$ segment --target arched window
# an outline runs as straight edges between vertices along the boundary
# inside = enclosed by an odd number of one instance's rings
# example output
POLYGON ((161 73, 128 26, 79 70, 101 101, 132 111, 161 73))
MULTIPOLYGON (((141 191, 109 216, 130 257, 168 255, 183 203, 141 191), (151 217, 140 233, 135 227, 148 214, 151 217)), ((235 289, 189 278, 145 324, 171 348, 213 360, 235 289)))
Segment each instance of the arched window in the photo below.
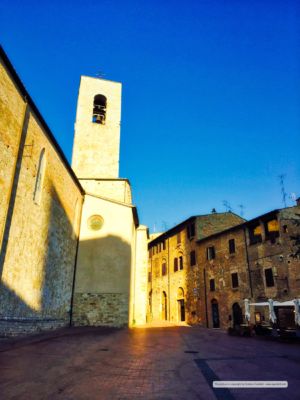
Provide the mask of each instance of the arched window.
POLYGON ((167 273, 167 266, 166 259, 163 259, 162 262, 162 276, 165 276, 167 273))
POLYGON ((39 205, 41 201, 42 188, 43 184, 44 177, 46 164, 45 151, 44 147, 40 154, 40 155, 37 172, 35 186, 33 199, 35 203, 35 204, 39 205))
POLYGON ((93 108, 93 113, 92 122, 105 125, 106 116, 106 112, 107 100, 105 96, 99 94, 94 97, 93 108))
POLYGON ((177 272, 178 270, 178 258, 174 258, 174 272, 177 272))

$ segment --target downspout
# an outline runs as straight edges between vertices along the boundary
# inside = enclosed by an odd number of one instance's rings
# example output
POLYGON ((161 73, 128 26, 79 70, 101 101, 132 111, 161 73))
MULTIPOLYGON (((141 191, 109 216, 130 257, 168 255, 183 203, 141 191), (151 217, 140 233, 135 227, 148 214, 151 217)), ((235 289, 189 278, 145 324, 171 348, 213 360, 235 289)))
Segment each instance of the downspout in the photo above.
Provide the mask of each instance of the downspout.
POLYGON ((79 221, 78 232, 77 240, 75 257, 74 264, 74 269, 72 287, 71 298, 70 315, 70 319, 69 324, 70 328, 72 326, 73 312, 74 295, 75 289, 75 285, 77 266, 77 262, 79 246, 80 233, 81 229, 82 216, 83 206, 85 199, 84 195, 83 194, 83 199, 80 214, 79 218, 80 217, 79 221))
POLYGON ((249 280, 250 290, 251 298, 253 298, 253 290, 251 274, 250 267, 249 258, 247 242, 246 233, 245 228, 243 228, 244 235, 244 239, 246 255, 247 267, 249 276, 249 280))

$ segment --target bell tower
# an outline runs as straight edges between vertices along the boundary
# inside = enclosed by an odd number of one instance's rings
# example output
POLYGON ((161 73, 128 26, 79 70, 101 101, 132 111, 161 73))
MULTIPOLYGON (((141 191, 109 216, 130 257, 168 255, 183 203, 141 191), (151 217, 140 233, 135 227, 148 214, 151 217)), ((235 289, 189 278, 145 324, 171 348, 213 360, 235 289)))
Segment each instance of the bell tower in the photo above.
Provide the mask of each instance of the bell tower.
POLYGON ((92 77, 81 76, 76 116, 75 131, 72 160, 72 167, 75 173, 80 180, 91 179, 112 178, 117 179, 119 176, 119 158, 120 136, 121 104, 121 83, 92 77))

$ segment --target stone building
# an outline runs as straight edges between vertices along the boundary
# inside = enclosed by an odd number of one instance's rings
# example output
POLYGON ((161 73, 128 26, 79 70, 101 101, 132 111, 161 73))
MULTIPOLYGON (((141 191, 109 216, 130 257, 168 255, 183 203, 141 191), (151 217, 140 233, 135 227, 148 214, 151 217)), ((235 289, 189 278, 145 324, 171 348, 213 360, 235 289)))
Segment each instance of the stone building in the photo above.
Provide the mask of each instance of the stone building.
POLYGON ((214 213, 207 215, 194 216, 186 220, 150 241, 148 247, 149 252, 148 275, 148 300, 147 321, 153 321, 166 320, 177 323, 183 321, 190 323, 202 323, 203 317, 199 312, 200 285, 197 276, 197 272, 199 265, 196 253, 196 241, 212 234, 241 223, 245 220, 230 212, 227 213, 214 213))
MULTIPOLYGON (((286 301, 300 297, 300 263, 299 250, 300 220, 300 206, 298 206, 273 211, 223 231, 197 241, 196 253, 199 264, 197 277, 200 287, 200 305, 198 312, 207 327, 216 327, 226 328, 241 324, 244 318, 244 299, 248 298, 251 302, 262 302, 270 298, 280 301, 286 301)), ((257 319, 268 319, 268 309, 260 308, 252 310, 257 319)))
POLYGON ((140 225, 136 208, 132 203, 129 180, 118 178, 120 128, 121 84, 100 79, 82 77, 79 92, 72 169, 46 123, 17 74, 4 51, 0 48, 0 257, 0 334, 16 334, 66 326, 72 323, 76 325, 103 325, 120 326, 144 323, 146 316, 147 278, 147 228, 140 225))
MULTIPOLYGON (((150 241, 148 246, 149 252, 148 277, 148 300, 147 321, 167 320, 175 323, 185 321, 190 324, 199 324, 206 327, 226 329, 244 323, 244 299, 248 299, 252 302, 261 302, 272 298, 279 301, 286 301, 300 297, 300 207, 299 202, 297 206, 273 211, 248 221, 229 213, 192 217, 150 241)), ((252 311, 257 320, 268 320, 268 310, 260 307, 252 311)))

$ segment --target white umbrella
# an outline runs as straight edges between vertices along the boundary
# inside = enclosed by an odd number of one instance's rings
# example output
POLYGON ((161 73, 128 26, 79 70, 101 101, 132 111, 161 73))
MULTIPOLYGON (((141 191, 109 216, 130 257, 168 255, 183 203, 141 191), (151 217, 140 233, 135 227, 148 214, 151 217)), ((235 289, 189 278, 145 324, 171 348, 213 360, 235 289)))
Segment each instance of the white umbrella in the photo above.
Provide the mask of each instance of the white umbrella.
POLYGON ((295 309, 295 321, 296 325, 299 325, 300 327, 300 306, 299 299, 294 299, 293 301, 295 309))
POLYGON ((245 311, 245 318, 248 323, 250 320, 250 306, 249 301, 248 299, 244 299, 245 311))
POLYGON ((274 323, 276 323, 277 320, 276 315, 274 310, 274 306, 273 301, 272 299, 268 299, 269 307, 269 319, 274 323))

